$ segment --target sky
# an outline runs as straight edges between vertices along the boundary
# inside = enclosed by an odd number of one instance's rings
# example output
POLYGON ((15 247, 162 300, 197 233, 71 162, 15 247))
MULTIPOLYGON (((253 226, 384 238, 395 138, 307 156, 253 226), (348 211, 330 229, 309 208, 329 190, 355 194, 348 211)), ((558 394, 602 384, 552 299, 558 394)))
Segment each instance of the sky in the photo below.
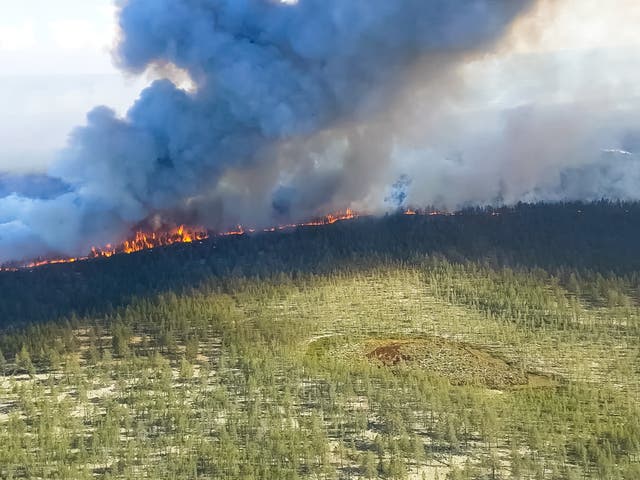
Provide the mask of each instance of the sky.
POLYGON ((0 16, 0 102, 3 112, 0 122, 0 171, 43 171, 53 160, 57 152, 65 145, 67 137, 72 128, 83 123, 87 112, 96 105, 107 104, 123 114, 149 80, 145 77, 139 78, 123 75, 113 64, 110 52, 116 38, 115 9, 112 0, 22 0, 15 2, 3 2, 0 16))

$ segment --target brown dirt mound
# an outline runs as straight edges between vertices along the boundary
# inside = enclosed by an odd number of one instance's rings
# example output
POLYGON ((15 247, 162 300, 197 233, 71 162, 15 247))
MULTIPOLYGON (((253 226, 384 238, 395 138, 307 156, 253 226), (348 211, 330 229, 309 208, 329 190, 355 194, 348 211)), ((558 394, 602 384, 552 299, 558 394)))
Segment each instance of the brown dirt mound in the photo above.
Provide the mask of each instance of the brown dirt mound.
POLYGON ((366 358, 379 365, 387 367, 408 368, 421 368, 427 370, 435 375, 447 378, 452 385, 476 385, 494 389, 502 389, 530 385, 540 386, 540 379, 545 377, 535 376, 519 370, 500 359, 486 352, 460 342, 435 337, 427 339, 401 340, 388 339, 384 340, 368 340, 364 346, 366 358))
POLYGON ((367 354, 367 358, 372 359, 376 359, 388 366, 396 365, 402 362, 408 362, 412 360, 412 357, 402 352, 401 349, 402 345, 399 343, 393 343, 395 344, 390 344, 379 347, 367 354))

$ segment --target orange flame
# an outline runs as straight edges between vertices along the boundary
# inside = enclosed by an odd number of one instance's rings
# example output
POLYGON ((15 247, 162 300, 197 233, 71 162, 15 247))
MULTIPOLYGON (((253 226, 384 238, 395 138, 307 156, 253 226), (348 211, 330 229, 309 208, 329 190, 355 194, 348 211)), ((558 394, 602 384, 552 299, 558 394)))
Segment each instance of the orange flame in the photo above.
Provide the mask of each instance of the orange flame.
MULTIPOLYGON (((129 254, 141 251, 182 243, 191 243, 205 240, 209 238, 209 234, 204 228, 181 226, 172 229, 161 231, 151 232, 137 231, 133 237, 116 246, 108 244, 103 247, 93 247, 86 257, 46 259, 34 261, 20 267, 30 269, 48 265, 79 262, 84 260, 100 258, 108 258, 118 254, 129 254)), ((330 225, 340 222, 358 218, 361 215, 351 209, 347 209, 343 212, 338 212, 330 214, 318 219, 302 223, 287 224, 263 229, 262 232, 274 232, 303 227, 316 227, 330 225)), ((254 232, 257 230, 238 225, 235 229, 218 234, 220 236, 239 236, 254 232)), ((434 211, 420 211, 408 209, 403 212, 404 215, 447 215, 446 213, 434 211)), ((0 266, 0 271, 14 271, 20 269, 14 266, 0 266)))
POLYGON ((109 244, 103 247, 92 247, 90 252, 87 256, 81 257, 42 259, 36 260, 23 265, 19 268, 14 266, 0 266, 0 271, 16 271, 22 268, 27 269, 31 269, 49 265, 73 263, 86 260, 100 258, 108 258, 118 254, 129 254, 149 249, 181 243, 191 243, 207 239, 209 236, 208 232, 202 228, 190 228, 182 225, 173 229, 157 232, 151 232, 137 231, 133 237, 116 246, 109 244))
POLYGON ((190 243, 207 239, 208 235, 205 229, 199 228, 189 228, 182 225, 176 228, 167 231, 151 232, 137 231, 135 235, 132 239, 126 240, 118 247, 107 245, 103 248, 92 247, 89 258, 98 258, 105 257, 107 258, 120 253, 129 254, 144 250, 181 243, 190 243))

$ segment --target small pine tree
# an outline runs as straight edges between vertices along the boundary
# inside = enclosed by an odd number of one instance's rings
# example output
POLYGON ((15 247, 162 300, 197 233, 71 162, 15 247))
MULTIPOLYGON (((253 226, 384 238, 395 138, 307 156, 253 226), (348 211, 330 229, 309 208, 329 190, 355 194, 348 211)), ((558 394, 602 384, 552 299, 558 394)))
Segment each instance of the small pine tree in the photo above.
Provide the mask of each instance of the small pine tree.
POLYGON ((123 325, 116 325, 113 329, 112 340, 112 344, 113 352, 116 356, 125 357, 129 356, 129 342, 131 338, 131 332, 129 328, 123 325))
POLYGON ((199 346, 199 342, 197 338, 193 337, 187 340, 185 346, 185 356, 188 361, 192 362, 196 360, 198 354, 199 346))
POLYGON ((35 374, 35 369, 29 352, 25 345, 23 345, 20 351, 16 355, 15 361, 16 366, 19 370, 26 371, 32 378, 35 374))
POLYGON ((186 358, 182 358, 180 362, 179 372, 182 379, 188 380, 192 378, 194 374, 194 369, 192 365, 186 358))
POLYGON ((377 464, 376 457, 373 452, 369 451, 363 455, 361 467, 362 472, 365 478, 369 480, 374 479, 377 475, 377 464))
POLYGON ((1 349, 0 350, 0 371, 4 377, 5 373, 6 375, 6 360, 1 349))

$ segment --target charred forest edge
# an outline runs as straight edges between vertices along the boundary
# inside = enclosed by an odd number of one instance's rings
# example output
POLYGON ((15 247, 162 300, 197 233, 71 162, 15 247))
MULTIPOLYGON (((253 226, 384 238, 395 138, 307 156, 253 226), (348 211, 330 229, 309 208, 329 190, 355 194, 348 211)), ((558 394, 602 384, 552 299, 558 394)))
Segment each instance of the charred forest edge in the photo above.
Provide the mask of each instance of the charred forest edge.
MULTIPOLYGON (((117 245, 107 244, 101 247, 91 247, 89 254, 85 256, 73 257, 58 256, 54 255, 42 258, 32 259, 25 262, 10 262, 0 266, 0 271, 17 271, 21 269, 31 269, 51 265, 74 263, 101 258, 109 258, 115 255, 128 254, 179 244, 186 244, 203 241, 213 236, 223 237, 257 233, 270 233, 303 227, 331 225, 339 221, 351 220, 365 215, 363 215, 348 208, 343 211, 331 213, 307 222, 283 224, 277 226, 260 229, 246 227, 239 225, 232 229, 221 232, 213 232, 201 226, 173 225, 163 225, 154 229, 140 224, 129 237, 117 245)), ((424 214, 433 215, 446 214, 434 211, 422 211, 407 209, 402 212, 406 215, 424 214)))
POLYGON ((144 250, 135 255, 116 255, 106 259, 0 272, 0 287, 4 293, 0 300, 0 327, 23 325, 73 315, 98 314, 125 306, 134 299, 171 291, 182 292, 230 275, 269 278, 282 273, 321 273, 346 269, 363 269, 390 262, 419 262, 428 257, 439 257, 457 263, 481 261, 491 265, 528 268, 543 268, 560 275, 567 270, 596 272, 605 276, 612 272, 629 276, 639 275, 640 266, 636 240, 640 237, 640 203, 602 202, 593 203, 525 204, 502 208, 470 208, 453 215, 409 215, 403 211, 382 217, 360 217, 351 221, 334 221, 325 228, 288 228, 273 234, 213 236, 198 242, 177 244, 170 247, 144 250))

